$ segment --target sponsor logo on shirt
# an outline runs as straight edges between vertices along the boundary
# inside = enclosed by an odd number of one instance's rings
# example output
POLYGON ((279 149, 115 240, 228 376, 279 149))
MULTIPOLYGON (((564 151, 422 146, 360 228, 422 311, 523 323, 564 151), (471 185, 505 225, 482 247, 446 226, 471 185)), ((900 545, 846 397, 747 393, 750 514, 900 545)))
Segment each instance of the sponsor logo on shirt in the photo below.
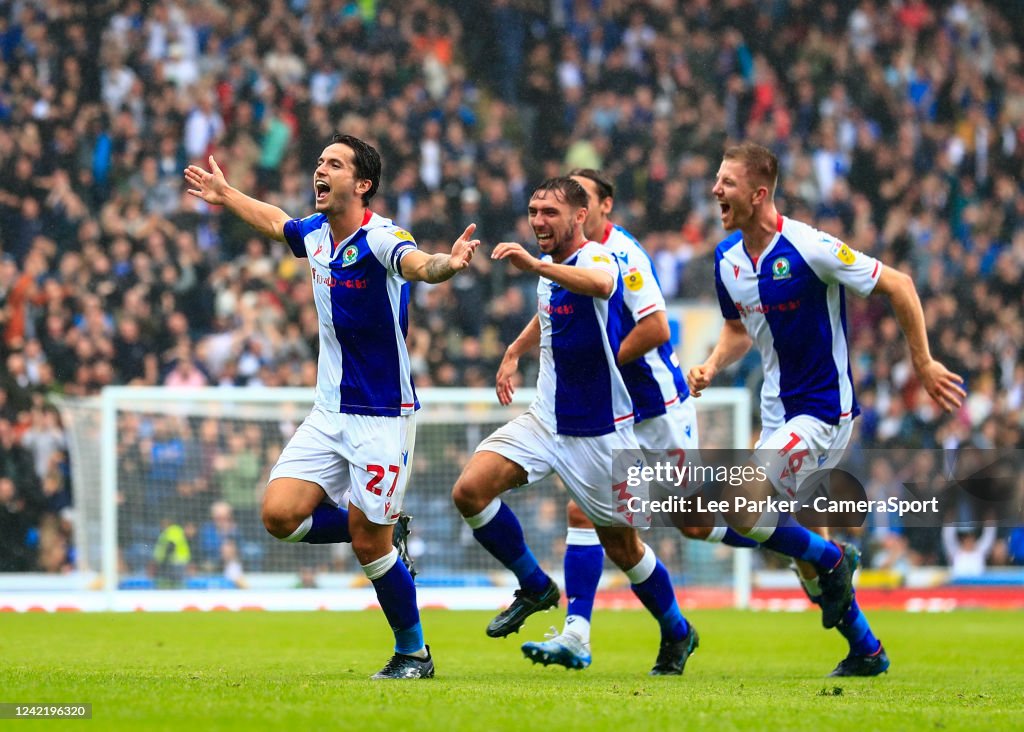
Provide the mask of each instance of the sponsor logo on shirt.
POLYGON ((845 265, 852 265, 856 260, 856 256, 852 250, 844 243, 840 241, 836 241, 832 246, 831 251, 832 255, 834 256, 845 265))
POLYGON ((611 260, 605 255, 602 254, 592 255, 592 262, 598 262, 607 264, 611 264, 611 260))
POLYGON ((311 267, 312 276, 315 284, 323 285, 329 287, 334 287, 337 285, 338 281, 330 275, 325 276, 319 272, 314 268, 311 267))
POLYGON ((362 279, 339 280, 330 275, 321 274, 317 269, 311 267, 312 277, 315 284, 322 285, 331 288, 339 287, 349 289, 368 289, 368 279, 362 279))
POLYGON ((342 254, 342 266, 348 266, 356 261, 358 257, 358 245, 352 244, 345 248, 342 254))
POLYGON ((787 258, 783 257, 779 257, 772 265, 772 274, 773 280, 780 280, 789 279, 791 276, 791 271, 790 264, 787 258))
POLYGON ((543 306, 543 310, 549 315, 570 315, 574 314, 574 306, 570 304, 556 306, 548 305, 543 306))
POLYGON ((762 303, 748 306, 738 302, 734 302, 735 307, 742 317, 745 317, 756 313, 765 314, 772 312, 789 312, 794 311, 800 308, 802 302, 798 299, 772 304, 766 304, 762 303))
POLYGON ((310 259, 315 261, 323 265, 329 265, 333 251, 333 247, 329 239, 322 235, 322 231, 313 232, 305 238, 310 245, 311 254, 310 259))
POLYGON ((397 229, 392 232, 395 237, 401 240, 412 242, 414 241, 413 235, 409 232, 403 229, 397 229))

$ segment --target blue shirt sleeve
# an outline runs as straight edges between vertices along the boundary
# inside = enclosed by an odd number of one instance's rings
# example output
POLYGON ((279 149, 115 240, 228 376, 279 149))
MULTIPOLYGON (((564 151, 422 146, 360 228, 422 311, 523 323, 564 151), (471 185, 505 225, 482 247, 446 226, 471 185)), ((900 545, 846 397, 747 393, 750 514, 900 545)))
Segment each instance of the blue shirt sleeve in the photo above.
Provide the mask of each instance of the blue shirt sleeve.
POLYGON ((723 317, 727 320, 736 320, 740 318, 740 315, 722 280, 721 274, 722 258, 721 254, 716 251, 715 271, 715 287, 720 307, 723 317))
POLYGON ((305 246, 301 223, 303 219, 292 219, 285 223, 283 231, 286 241, 295 257, 300 258, 308 258, 308 253, 305 246))

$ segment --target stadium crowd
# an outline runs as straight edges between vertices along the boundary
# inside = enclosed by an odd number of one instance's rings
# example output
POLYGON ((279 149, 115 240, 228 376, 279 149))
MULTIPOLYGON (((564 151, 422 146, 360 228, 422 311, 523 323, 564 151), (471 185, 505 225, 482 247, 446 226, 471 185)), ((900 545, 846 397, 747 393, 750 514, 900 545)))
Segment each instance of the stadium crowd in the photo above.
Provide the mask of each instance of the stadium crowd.
MULTIPOLYGON (((300 217, 311 210, 310 166, 336 129, 373 141, 384 158, 382 189, 372 208, 410 230, 426 251, 440 251, 474 220, 485 243, 534 240, 524 215, 531 184, 572 167, 602 168, 616 181, 615 219, 639 237, 653 257, 666 297, 712 304, 713 251, 722 234, 710 188, 725 143, 748 137, 772 148, 783 162, 778 207, 912 274, 922 294, 934 355, 966 378, 969 396, 959 414, 943 416, 915 382, 896 321, 876 300, 852 300, 849 315, 860 404, 859 441, 867 447, 1021 447, 1024 412, 1024 26, 1012 19, 1013 0, 692 1, 666 0, 379 0, 13 0, 0 4, 0 431, 0 570, 63 571, 73 566, 68 457, 52 395, 87 396, 110 384, 310 386, 314 383, 317 329, 306 268, 282 246, 263 240, 239 221, 183 193, 182 169, 213 154, 235 185, 300 217)), ((490 386, 503 350, 532 315, 535 281, 480 256, 468 273, 440 286, 414 285, 408 342, 417 386, 490 386)), ((261 461, 280 436, 230 432, 198 421, 188 426, 192 443, 213 445, 202 473, 190 477, 187 499, 214 527, 190 529, 205 557, 217 525, 252 523, 261 461)), ((174 455, 156 448, 169 426, 157 424, 122 442, 152 474, 138 514, 159 525, 163 500, 181 498, 176 477, 158 471, 174 455)), ((947 562, 939 533, 878 530, 873 533, 878 561, 947 562)), ((1003 527, 987 559, 995 563, 1024 563, 1024 536, 1003 527)), ((756 388, 757 364, 745 361, 729 375, 733 384, 756 388)), ((228 556, 250 539, 230 539, 228 556)))

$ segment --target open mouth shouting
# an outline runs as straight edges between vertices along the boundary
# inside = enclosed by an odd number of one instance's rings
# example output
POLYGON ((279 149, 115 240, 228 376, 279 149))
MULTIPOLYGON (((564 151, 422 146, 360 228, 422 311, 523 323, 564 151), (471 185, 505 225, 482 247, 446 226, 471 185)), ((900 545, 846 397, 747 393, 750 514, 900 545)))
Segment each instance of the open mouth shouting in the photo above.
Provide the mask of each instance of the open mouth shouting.
POLYGON ((327 181, 323 180, 316 180, 314 183, 315 198, 317 203, 325 202, 331 190, 327 181))
POLYGON ((718 202, 720 209, 720 219, 727 229, 731 218, 732 208, 730 204, 720 199, 718 202))

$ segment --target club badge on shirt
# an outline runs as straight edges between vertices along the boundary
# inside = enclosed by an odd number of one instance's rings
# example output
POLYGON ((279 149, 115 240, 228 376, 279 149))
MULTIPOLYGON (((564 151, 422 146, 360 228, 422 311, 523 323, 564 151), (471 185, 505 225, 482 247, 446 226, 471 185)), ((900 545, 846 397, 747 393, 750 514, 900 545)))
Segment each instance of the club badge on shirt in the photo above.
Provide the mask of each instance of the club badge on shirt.
POLYGON ((788 259, 784 257, 779 257, 772 265, 772 274, 773 280, 781 280, 790 278, 791 274, 791 268, 788 259))

